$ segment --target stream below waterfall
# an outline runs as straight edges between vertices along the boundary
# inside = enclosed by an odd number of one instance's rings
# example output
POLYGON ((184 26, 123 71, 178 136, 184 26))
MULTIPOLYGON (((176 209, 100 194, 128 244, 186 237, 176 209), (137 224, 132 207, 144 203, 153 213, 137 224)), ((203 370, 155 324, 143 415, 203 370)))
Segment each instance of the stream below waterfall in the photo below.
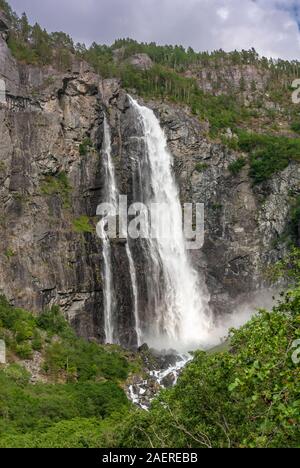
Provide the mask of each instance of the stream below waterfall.
POLYGON ((183 354, 170 354, 162 355, 156 359, 161 362, 162 367, 159 369, 149 370, 145 379, 138 376, 134 377, 132 382, 127 388, 127 396, 134 404, 144 410, 149 410, 152 401, 162 389, 169 388, 177 384, 178 378, 185 367, 193 358, 192 354, 185 353, 183 354))

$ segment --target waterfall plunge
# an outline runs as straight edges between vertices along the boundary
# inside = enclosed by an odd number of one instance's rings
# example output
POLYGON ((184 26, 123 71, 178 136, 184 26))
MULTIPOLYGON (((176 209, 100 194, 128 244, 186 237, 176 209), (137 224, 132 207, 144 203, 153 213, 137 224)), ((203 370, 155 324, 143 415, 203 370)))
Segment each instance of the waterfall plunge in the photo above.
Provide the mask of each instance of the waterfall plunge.
MULTIPOLYGON (((136 269, 136 256, 132 254, 135 247, 133 240, 127 239, 126 248, 132 295, 132 305, 138 346, 145 342, 158 349, 172 348, 180 351, 184 351, 207 346, 211 341, 212 322, 208 305, 208 297, 196 271, 191 266, 185 246, 185 240, 182 227, 181 208, 178 191, 172 172, 172 156, 168 150, 166 138, 158 120, 152 110, 141 106, 131 98, 129 99, 137 120, 138 134, 135 138, 139 139, 141 143, 137 164, 138 174, 134 182, 142 202, 150 207, 152 203, 166 206, 166 223, 172 228, 168 233, 168 237, 148 238, 141 243, 143 255, 144 277, 146 286, 147 302, 144 311, 140 310, 139 285, 136 269), (142 311, 143 321, 139 320, 142 311)), ((104 234, 103 243, 104 317, 106 343, 118 343, 116 316, 117 307, 112 265, 112 251, 110 239, 104 234)), ((117 187, 112 155, 110 127, 104 117, 103 161, 105 173, 105 201, 117 208, 119 192, 117 187)), ((99 228, 103 234, 105 233, 106 224, 100 222, 99 228)))
POLYGON ((172 157, 167 147, 166 137, 153 111, 145 107, 140 106, 135 100, 129 98, 140 125, 143 142, 145 163, 148 168, 147 172, 149 180, 143 185, 143 201, 146 205, 155 204, 163 204, 167 206, 167 222, 171 229, 167 239, 161 237, 148 240, 148 260, 155 267, 150 269, 154 274, 150 282, 152 289, 149 293, 156 310, 152 312, 155 318, 149 317, 149 322, 143 330, 143 340, 158 348, 164 348, 171 347, 178 350, 183 349, 187 350, 207 345, 210 341, 210 333, 212 324, 205 287, 200 284, 198 275, 191 265, 185 247, 185 240, 182 227, 181 207, 179 197, 179 193, 172 172, 172 157), (163 275, 163 290, 161 286, 162 280, 163 275))

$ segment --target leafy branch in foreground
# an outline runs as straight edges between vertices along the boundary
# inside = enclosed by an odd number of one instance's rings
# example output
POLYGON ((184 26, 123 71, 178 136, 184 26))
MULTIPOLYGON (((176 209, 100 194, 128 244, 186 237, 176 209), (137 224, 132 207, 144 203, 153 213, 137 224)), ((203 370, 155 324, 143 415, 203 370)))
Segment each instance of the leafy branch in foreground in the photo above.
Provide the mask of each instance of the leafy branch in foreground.
POLYGON ((211 354, 203 352, 196 352, 193 360, 184 371, 176 386, 172 389, 164 391, 154 403, 149 413, 138 412, 130 417, 122 432, 121 441, 122 447, 149 447, 149 440, 154 447, 200 447, 233 447, 265 448, 278 447, 300 447, 300 366, 292 361, 292 343, 300 337, 300 249, 295 249, 288 258, 277 265, 278 275, 286 274, 292 279, 294 286, 271 311, 262 310, 240 329, 231 331, 229 351, 211 354))

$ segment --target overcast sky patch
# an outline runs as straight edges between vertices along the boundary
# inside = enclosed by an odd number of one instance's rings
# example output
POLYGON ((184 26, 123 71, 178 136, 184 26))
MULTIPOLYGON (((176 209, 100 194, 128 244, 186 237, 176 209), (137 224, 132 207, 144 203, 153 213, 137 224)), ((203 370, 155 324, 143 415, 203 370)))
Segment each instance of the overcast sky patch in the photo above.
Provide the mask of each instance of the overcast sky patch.
POLYGON ((139 41, 156 42, 162 44, 180 44, 186 47, 190 46, 199 51, 221 49, 227 50, 255 48, 261 55, 293 59, 300 59, 300 34, 299 30, 300 10, 300 0, 105 0, 11 0, 10 4, 20 14, 26 10, 31 22, 37 22, 51 32, 59 30, 69 33, 76 41, 90 44, 94 42, 111 44, 117 38, 130 37, 139 41))

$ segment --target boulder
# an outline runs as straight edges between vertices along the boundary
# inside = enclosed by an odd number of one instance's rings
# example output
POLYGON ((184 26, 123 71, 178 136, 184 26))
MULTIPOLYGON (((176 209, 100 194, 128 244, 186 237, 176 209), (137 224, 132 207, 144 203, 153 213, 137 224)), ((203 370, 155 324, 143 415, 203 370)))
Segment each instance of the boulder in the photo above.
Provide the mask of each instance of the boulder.
POLYGON ((139 69, 144 70, 148 70, 153 67, 153 62, 150 57, 146 54, 144 53, 139 53, 141 54, 136 54, 131 57, 130 56, 129 62, 130 64, 139 69))

